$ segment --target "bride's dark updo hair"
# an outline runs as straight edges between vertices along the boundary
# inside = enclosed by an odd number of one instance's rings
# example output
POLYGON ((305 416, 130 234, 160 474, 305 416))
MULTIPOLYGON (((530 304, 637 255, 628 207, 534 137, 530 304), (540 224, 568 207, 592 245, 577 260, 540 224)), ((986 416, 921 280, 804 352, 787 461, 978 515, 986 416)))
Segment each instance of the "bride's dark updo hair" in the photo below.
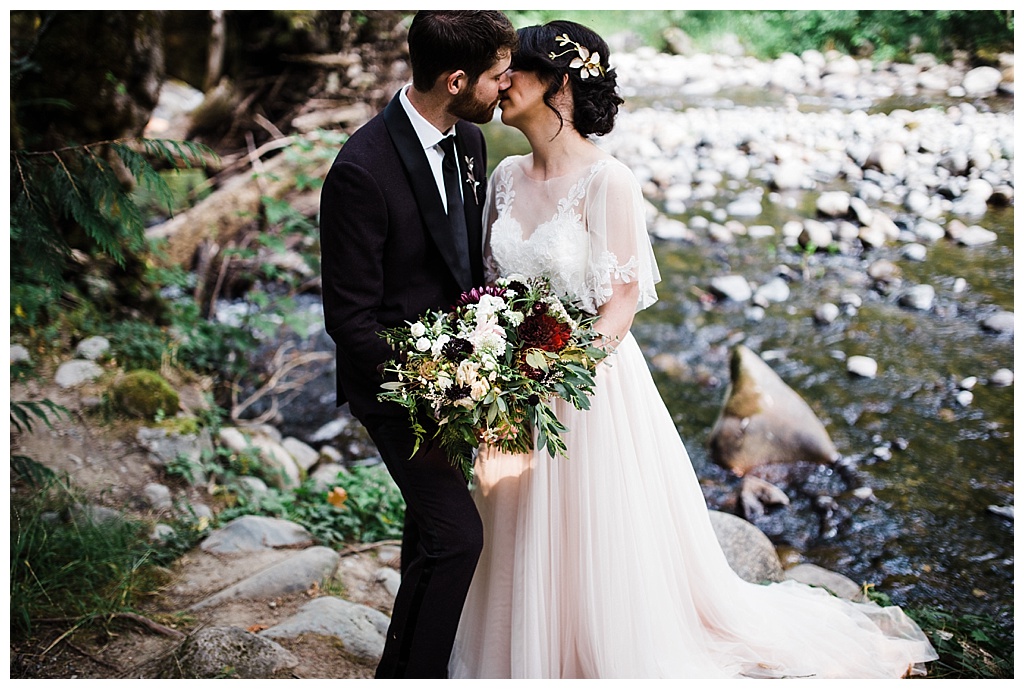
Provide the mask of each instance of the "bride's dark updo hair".
POLYGON ((607 134, 612 130, 618 107, 625 101, 616 93, 616 73, 608 64, 609 45, 597 34, 579 23, 558 20, 539 26, 524 27, 518 31, 519 43, 512 56, 511 68, 536 74, 548 85, 544 97, 545 104, 558 115, 561 123, 563 118, 552 102, 567 75, 573 99, 573 126, 582 136, 607 134), (569 67, 575 58, 582 58, 578 46, 589 52, 590 58, 583 67, 569 67), (599 63, 592 59, 595 52, 600 58, 599 63), (586 79, 581 75, 584 69, 587 74, 586 79))

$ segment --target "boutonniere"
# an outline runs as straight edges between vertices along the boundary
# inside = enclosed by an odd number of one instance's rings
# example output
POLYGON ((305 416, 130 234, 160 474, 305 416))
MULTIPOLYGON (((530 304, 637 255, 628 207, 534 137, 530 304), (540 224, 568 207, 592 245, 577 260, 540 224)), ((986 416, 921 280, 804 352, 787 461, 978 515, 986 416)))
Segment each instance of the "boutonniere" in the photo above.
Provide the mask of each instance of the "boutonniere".
POLYGON ((480 183, 476 178, 474 172, 474 158, 471 156, 465 156, 466 170, 466 178, 465 183, 470 185, 472 189, 474 198, 476 204, 479 205, 478 190, 480 183))

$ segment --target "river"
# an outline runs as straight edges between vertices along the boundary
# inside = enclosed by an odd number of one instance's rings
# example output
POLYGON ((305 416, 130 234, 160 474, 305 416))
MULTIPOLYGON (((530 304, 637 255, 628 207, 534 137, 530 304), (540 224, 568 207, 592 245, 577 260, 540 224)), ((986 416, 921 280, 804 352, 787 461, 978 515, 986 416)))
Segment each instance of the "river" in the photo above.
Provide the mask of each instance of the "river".
MULTIPOLYGON (((1013 387, 989 385, 989 377, 1000 368, 1013 369, 1013 334, 988 332, 978 324, 988 313, 1013 310, 1013 205, 966 221, 998 233, 996 243, 970 248, 943 238, 928 246, 925 261, 909 261, 902 256, 903 241, 853 255, 822 252, 809 254, 784 242, 779 234, 764 239, 738 235, 734 242, 654 240, 662 277, 658 303, 638 315, 632 331, 648 357, 656 382, 684 440, 711 507, 731 510, 737 480, 711 461, 705 442, 727 393, 729 350, 741 342, 757 353, 815 409, 841 454, 846 473, 823 467, 810 469, 786 486, 792 504, 755 522, 770 536, 787 563, 811 562, 874 586, 900 604, 936 606, 960 614, 987 614, 1013 625, 1013 520, 988 509, 1013 505, 1013 387), (714 276, 735 272, 760 285, 781 272, 791 279, 790 298, 757 312, 746 305, 700 299, 714 276), (879 290, 863 279, 868 264, 883 258, 898 264, 903 285, 930 284, 936 289, 935 306, 924 312, 899 305, 899 290, 879 290), (826 326, 814 321, 814 308, 852 291, 863 303, 826 326), (843 359, 855 354, 869 355, 878 362, 879 374, 871 379, 848 375, 843 359), (957 401, 957 393, 977 377, 969 405, 957 401), (856 486, 872 488, 868 499, 853 491, 856 486)), ((812 217, 818 190, 763 195, 762 213, 745 223, 781 228, 787 220, 812 217)), ((669 217, 703 228, 711 220, 743 191, 764 184, 754 169, 747 181, 723 185, 713 197, 669 217)), ((485 126, 491 162, 527 150, 523 138, 496 121, 485 126)), ((685 109, 680 99, 638 97, 620 113, 620 122, 649 107, 685 109)), ((718 94, 714 102, 755 118, 763 115, 764 101, 752 102, 749 92, 733 100, 718 94)), ((871 109, 933 107, 936 103, 902 98, 871 109)))

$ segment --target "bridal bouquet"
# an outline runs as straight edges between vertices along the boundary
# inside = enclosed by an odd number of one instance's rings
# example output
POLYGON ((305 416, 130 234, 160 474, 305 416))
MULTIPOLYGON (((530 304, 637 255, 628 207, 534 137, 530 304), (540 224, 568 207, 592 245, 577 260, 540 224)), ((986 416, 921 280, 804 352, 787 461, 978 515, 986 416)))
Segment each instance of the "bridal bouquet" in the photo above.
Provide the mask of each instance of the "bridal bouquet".
POLYGON ((385 365, 386 381, 378 399, 399 403, 408 410, 417 450, 428 433, 420 422, 422 412, 437 421, 436 434, 450 459, 469 477, 472 466, 472 450, 484 442, 505 451, 517 453, 533 450, 535 429, 538 449, 548 448, 551 454, 565 456, 566 450, 561 434, 567 430, 547 403, 556 396, 581 409, 588 409, 597 365, 607 353, 593 344, 599 336, 592 326, 596 318, 553 292, 547 279, 515 276, 463 293, 451 310, 427 312, 416 322, 381 333, 398 355, 385 365))

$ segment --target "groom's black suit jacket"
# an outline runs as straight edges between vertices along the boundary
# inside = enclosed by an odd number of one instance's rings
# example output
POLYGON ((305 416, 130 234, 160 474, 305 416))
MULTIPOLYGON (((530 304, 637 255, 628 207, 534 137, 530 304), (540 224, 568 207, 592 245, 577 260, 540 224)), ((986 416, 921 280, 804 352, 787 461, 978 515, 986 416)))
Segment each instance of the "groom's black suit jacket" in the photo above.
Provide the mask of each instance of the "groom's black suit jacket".
POLYGON ((348 401, 353 415, 365 423, 367 419, 403 417, 408 413, 400 405, 376 401, 382 379, 380 366, 395 354, 379 334, 383 329, 414 321, 426 310, 450 307, 462 292, 482 283, 482 205, 486 188, 486 145, 481 130, 464 120, 456 124, 456 141, 465 208, 469 255, 459 251, 424 150, 396 94, 385 109, 347 139, 326 178, 321 194, 321 271, 326 330, 337 345, 337 405, 348 401), (474 187, 466 161, 472 159, 472 173, 479 184, 474 187))

